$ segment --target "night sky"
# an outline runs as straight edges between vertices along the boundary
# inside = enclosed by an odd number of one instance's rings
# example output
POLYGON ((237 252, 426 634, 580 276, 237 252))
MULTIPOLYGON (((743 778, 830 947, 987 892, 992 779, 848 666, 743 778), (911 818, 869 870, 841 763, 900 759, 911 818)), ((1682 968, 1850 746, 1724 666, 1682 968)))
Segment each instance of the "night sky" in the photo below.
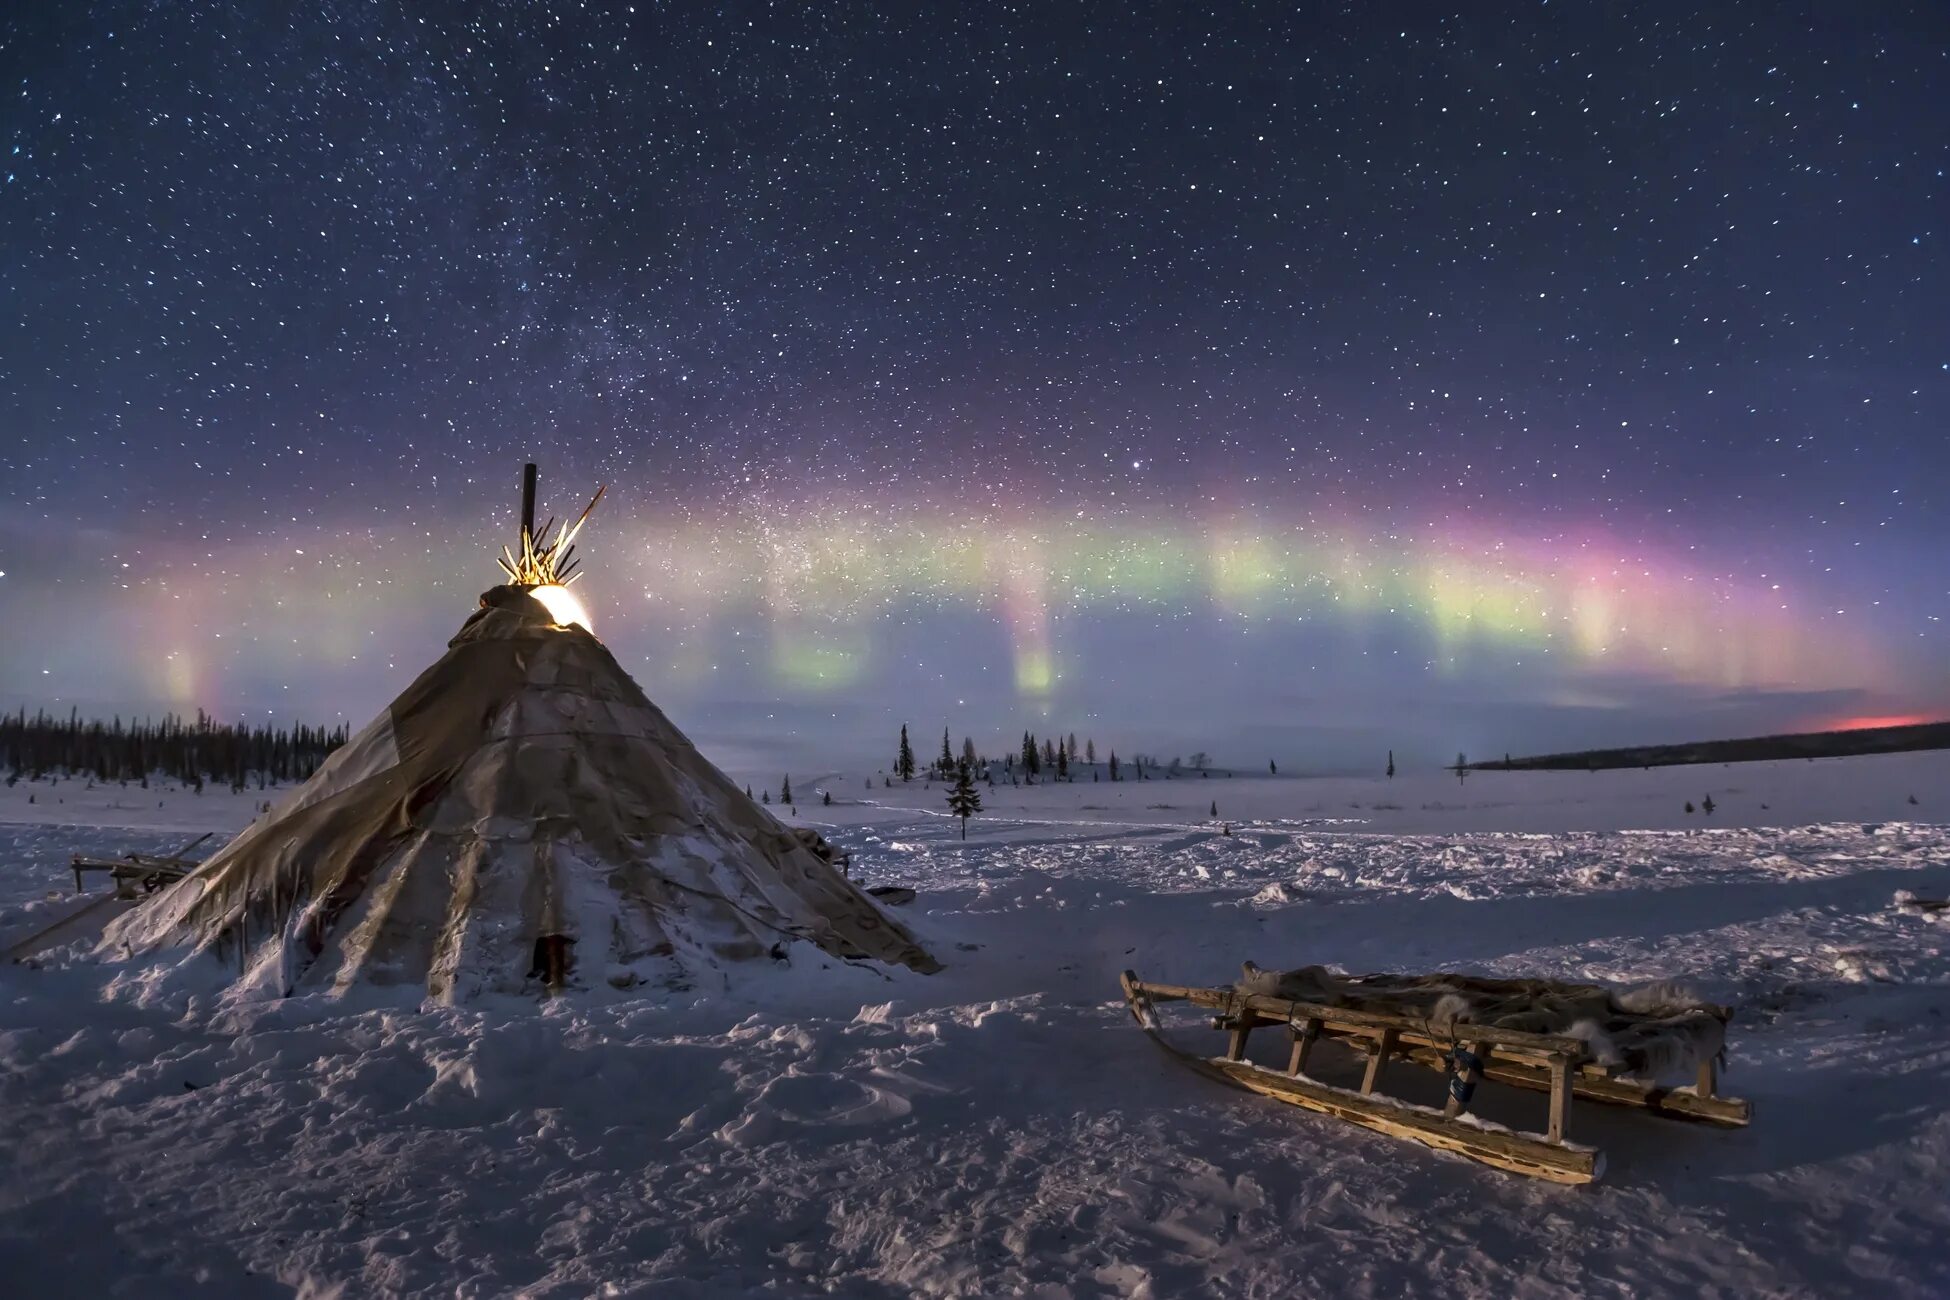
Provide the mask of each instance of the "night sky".
POLYGON ((674 719, 731 766, 884 763, 900 721, 999 753, 1025 728, 1094 736, 1101 745, 1324 770, 1623 742, 1678 740, 1950 713, 1950 12, 1939 4, 986 6, 22 4, 0 18, 0 249, 0 705, 362 721, 439 654, 512 537, 520 463, 541 462, 545 515, 612 484, 580 547, 595 630, 674 719))

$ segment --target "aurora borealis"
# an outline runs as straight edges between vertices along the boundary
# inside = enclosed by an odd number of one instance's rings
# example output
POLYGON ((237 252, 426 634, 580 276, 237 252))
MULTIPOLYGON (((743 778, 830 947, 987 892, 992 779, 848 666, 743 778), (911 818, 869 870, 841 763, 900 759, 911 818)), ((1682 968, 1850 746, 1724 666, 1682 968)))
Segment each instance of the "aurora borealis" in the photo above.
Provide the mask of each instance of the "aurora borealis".
POLYGON ((319 5, 289 24, 245 7, 35 6, 6 19, 4 416, 12 467, 0 486, 0 704, 363 719, 438 654, 510 537, 519 463, 541 461, 546 514, 613 484, 581 544, 595 628, 652 695, 716 757, 877 763, 900 721, 998 749, 1024 727, 1086 731, 1120 747, 1347 770, 1390 748, 1417 759, 1741 734, 1950 713, 1950 455, 1944 14, 1928 6, 1704 5, 1683 15, 1550 4, 1495 11, 1228 8, 1219 14, 1079 7, 902 14, 860 7, 319 5))

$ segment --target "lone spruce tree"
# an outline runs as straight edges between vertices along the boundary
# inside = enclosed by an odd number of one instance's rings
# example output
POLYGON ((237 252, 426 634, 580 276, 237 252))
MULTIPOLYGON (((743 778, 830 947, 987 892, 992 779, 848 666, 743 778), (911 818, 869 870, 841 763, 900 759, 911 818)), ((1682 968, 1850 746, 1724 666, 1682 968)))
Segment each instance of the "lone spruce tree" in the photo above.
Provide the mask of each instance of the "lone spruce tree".
POLYGON ((903 724, 901 731, 899 749, 896 766, 896 773, 904 783, 912 780, 915 770, 915 759, 908 735, 907 727, 903 724))
POLYGON ((782 779, 780 798, 780 803, 789 805, 794 802, 790 783, 789 774, 782 779))
POLYGON ((1391 749, 1388 754, 1386 773, 1387 777, 1392 778, 1395 776, 1395 765, 1391 749))
POLYGON ((981 797, 974 784, 970 767, 964 764, 958 766, 954 785, 950 788, 947 799, 952 815, 961 820, 961 837, 964 841, 967 836, 967 824, 970 817, 982 809, 981 797))

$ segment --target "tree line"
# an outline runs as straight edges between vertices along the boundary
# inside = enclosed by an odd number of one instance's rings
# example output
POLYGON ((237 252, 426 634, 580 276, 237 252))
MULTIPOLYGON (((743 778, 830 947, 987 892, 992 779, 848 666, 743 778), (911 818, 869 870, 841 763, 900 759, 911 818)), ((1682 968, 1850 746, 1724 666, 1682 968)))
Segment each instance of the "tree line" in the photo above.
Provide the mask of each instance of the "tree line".
POLYGON ((1207 752, 1164 760, 1140 751, 1122 760, 1114 749, 1107 750, 1102 765, 1094 737, 1080 741, 1074 732, 1058 737, 1040 737, 1025 729, 1020 744, 996 758, 978 752, 972 738, 964 737, 958 752, 953 746, 948 728, 942 731, 940 752, 925 768, 919 763, 907 729, 903 724, 890 778, 907 782, 919 775, 928 780, 953 781, 963 769, 981 774, 993 785, 998 775, 1012 783, 1034 783, 1040 780, 1075 781, 1085 769, 1093 780, 1148 780, 1160 775, 1173 779, 1190 772, 1204 777, 1214 771, 1207 752))
POLYGON ((0 765, 7 770, 7 784, 54 775, 86 776, 98 781, 138 782, 146 786, 151 775, 170 778, 199 791, 205 783, 224 784, 241 791, 252 778, 259 786, 308 779, 332 752, 348 741, 349 729, 343 724, 330 728, 298 724, 287 727, 218 723, 200 710, 193 722, 171 713, 159 719, 83 721, 75 710, 64 720, 39 711, 30 717, 24 707, 16 715, 0 715, 0 765))

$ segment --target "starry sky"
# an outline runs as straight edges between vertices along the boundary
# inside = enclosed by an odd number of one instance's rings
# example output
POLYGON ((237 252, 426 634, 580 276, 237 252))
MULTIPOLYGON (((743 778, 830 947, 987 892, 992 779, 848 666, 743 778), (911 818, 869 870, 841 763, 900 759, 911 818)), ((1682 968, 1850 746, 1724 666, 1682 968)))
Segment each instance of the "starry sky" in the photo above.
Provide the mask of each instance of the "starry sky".
POLYGON ((1938 4, 1027 5, 321 4, 20 4, 0 18, 0 705, 363 721, 437 655, 513 536, 520 463, 543 465, 543 515, 577 511, 598 482, 611 485, 580 547, 595 630, 671 716, 730 764, 884 762, 901 721, 1000 753, 1024 729, 1095 736, 1103 747, 1364 771, 1389 747, 1409 762, 1950 715, 1950 187, 1950 13, 1938 4))

